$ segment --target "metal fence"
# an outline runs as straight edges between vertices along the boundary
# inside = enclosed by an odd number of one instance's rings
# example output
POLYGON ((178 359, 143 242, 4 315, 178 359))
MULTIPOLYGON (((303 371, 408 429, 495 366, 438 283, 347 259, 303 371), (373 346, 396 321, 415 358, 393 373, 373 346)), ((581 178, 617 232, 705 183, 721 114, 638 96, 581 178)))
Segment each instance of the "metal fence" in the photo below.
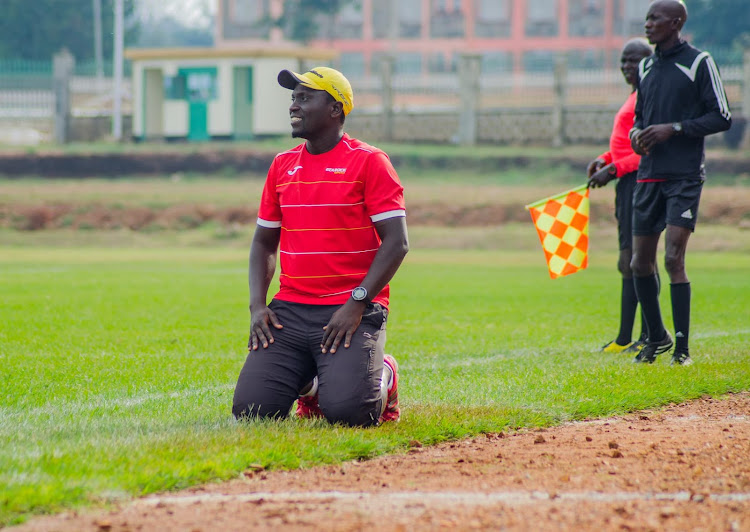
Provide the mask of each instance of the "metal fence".
MULTIPOLYGON (((355 90, 357 111, 348 122, 350 131, 377 140, 451 142, 468 144, 479 143, 536 143, 556 145, 607 141, 611 130, 613 116, 628 96, 630 89, 619 70, 571 68, 562 55, 557 61, 554 70, 537 70, 488 75, 466 66, 454 73, 422 75, 400 74, 385 60, 378 76, 351 80, 355 90), (472 124, 461 125, 466 105, 472 106, 472 124), (476 81, 466 79, 466 72, 478 72, 476 81), (466 92, 471 93, 467 105, 466 92)), ((750 55, 746 55, 748 63, 720 65, 725 88, 734 115, 739 116, 750 107, 750 55)), ((461 63, 477 61, 477 56, 467 55, 461 58, 461 63)))
MULTIPOLYGON (((613 116, 630 91, 618 69, 585 69, 561 56, 550 70, 548 62, 523 72, 483 73, 480 56, 466 54, 460 59, 455 72, 419 74, 398 71, 398 61, 385 59, 378 74, 363 78, 350 77, 356 93, 356 109, 347 122, 349 131, 373 140, 478 143, 525 143, 558 144, 607 141, 613 116)), ((55 90, 53 62, 0 60, 0 143, 30 143, 54 140, 57 97, 55 90)), ((69 82, 69 114, 72 119, 87 117, 108 117, 112 115, 113 93, 112 64, 106 62, 100 72, 93 62, 75 64, 69 82)), ((750 54, 734 50, 715 53, 734 115, 750 112, 750 54)), ((132 96, 129 77, 125 77, 123 114, 130 115, 132 96)))
MULTIPOLYGON (((55 102, 53 80, 53 61, 16 61, 0 60, 0 117, 53 117, 55 102)), ((96 66, 92 63, 76 64, 70 82, 70 88, 72 95, 72 114, 77 115, 111 113, 111 107, 108 103, 112 93, 113 85, 111 64, 105 64, 101 76, 97 75, 96 66)), ((124 82, 129 85, 127 78, 124 82)))

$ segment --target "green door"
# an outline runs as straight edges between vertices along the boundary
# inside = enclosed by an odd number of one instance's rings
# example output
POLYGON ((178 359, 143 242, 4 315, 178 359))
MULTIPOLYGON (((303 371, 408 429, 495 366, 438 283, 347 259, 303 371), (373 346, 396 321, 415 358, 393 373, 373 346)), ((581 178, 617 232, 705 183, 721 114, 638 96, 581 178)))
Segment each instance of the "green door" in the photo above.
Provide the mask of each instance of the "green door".
POLYGON ((208 105, 206 101, 196 100, 189 100, 189 128, 188 139, 192 141, 201 141, 210 139, 208 132, 208 105))
POLYGON ((211 139, 208 129, 208 105, 210 101, 216 98, 216 86, 217 68, 205 67, 203 68, 184 68, 179 70, 180 75, 185 77, 186 96, 189 112, 189 126, 188 139, 192 141, 202 141, 211 139))

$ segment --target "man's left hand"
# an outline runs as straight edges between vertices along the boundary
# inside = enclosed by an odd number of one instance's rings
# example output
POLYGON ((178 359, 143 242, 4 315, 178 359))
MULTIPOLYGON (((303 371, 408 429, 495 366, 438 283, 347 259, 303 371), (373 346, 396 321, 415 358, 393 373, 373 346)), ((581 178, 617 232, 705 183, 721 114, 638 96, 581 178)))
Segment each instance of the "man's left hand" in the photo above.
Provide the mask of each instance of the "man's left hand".
POLYGON ((329 322, 324 328, 324 332, 321 347, 322 353, 335 353, 342 341, 346 349, 350 346, 352 336, 361 322, 362 317, 365 307, 364 302, 359 302, 349 299, 346 303, 339 308, 332 316, 329 322))

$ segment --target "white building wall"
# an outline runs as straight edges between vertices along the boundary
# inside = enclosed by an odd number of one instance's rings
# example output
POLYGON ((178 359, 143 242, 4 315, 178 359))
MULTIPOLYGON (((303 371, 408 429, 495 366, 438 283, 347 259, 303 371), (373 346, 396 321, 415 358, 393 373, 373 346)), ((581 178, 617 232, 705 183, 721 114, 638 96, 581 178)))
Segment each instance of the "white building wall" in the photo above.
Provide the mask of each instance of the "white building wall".
POLYGON ((255 133, 262 135, 291 133, 288 108, 290 104, 291 92, 279 86, 277 79, 278 73, 284 69, 297 70, 297 61, 292 59, 262 59, 255 63, 253 78, 253 129, 255 133))
POLYGON ((208 131, 210 135, 221 136, 227 136, 233 134, 233 123, 232 119, 233 105, 233 62, 226 59, 221 59, 215 65, 217 68, 217 99, 210 101, 208 105, 208 131))
POLYGON ((189 132, 189 111, 188 102, 180 100, 164 100, 164 112, 163 116, 164 120, 162 126, 163 134, 168 137, 186 137, 189 132))
POLYGON ((144 109, 143 72, 143 65, 136 63, 132 69, 132 88, 132 135, 136 137, 141 137, 144 133, 144 125, 142 111, 144 109))

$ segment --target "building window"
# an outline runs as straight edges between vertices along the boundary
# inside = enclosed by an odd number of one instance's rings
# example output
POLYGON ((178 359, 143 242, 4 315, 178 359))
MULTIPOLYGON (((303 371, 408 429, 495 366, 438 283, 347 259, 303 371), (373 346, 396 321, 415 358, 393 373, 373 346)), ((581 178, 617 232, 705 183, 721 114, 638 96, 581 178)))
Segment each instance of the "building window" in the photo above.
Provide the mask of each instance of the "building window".
POLYGON ((526 72, 550 72, 554 71, 555 61, 555 52, 551 51, 537 50, 529 51, 523 53, 523 67, 526 72))
POLYGON ((604 0, 569 0, 569 35, 579 37, 591 37, 604 35, 604 0))
POLYGON ((365 61, 362 53, 342 53, 339 60, 340 66, 340 70, 348 77, 355 78, 364 76, 365 72, 365 61))
POLYGON ((430 35, 434 38, 460 38, 464 36, 465 17, 460 0, 431 0, 430 23, 430 35))
POLYGON ((528 0, 527 5, 526 32, 526 36, 540 36, 544 37, 557 36, 559 31, 558 24, 558 4, 557 0, 528 0))
POLYGON ((233 5, 232 16, 233 22, 240 24, 250 24, 260 21, 263 15, 261 0, 233 0, 233 5))
POLYGON ((399 38, 411 39, 420 38, 422 29, 422 4, 421 0, 398 0, 399 38))
POLYGON ((344 5, 338 13, 331 15, 324 13, 320 13, 315 16, 315 22, 318 27, 316 35, 317 39, 361 39, 363 22, 362 13, 362 0, 353 0, 344 5))
POLYGON ((373 6, 372 17, 373 37, 376 39, 387 39, 390 35, 389 29, 390 27, 390 16, 389 9, 385 7, 373 6))
POLYGON ((269 14, 269 0, 226 0, 220 3, 221 10, 223 38, 228 40, 254 38, 268 38, 272 24, 269 14))
POLYGON ((652 0, 614 0, 614 33, 618 35, 627 36, 642 36, 644 32, 644 24, 649 5, 652 0))
POLYGON ((190 101, 207 101, 215 99, 217 95, 216 78, 215 74, 207 72, 192 72, 187 75, 187 96, 190 101))
POLYGON ((361 39, 363 28, 363 13, 361 0, 354 0, 345 4, 338 15, 336 30, 336 37, 343 39, 361 39))
MULTIPOLYGON (((416 39, 421 37, 422 29, 422 17, 421 0, 397 0, 395 3, 397 11, 396 15, 398 20, 398 38, 403 39, 416 39)), ((373 34, 376 39, 387 39, 392 37, 391 32, 391 15, 390 10, 391 0, 387 0, 379 4, 374 2, 372 16, 373 34)))
POLYGON ((215 71, 203 71, 199 70, 193 71, 187 69, 174 76, 164 76, 163 87, 164 85, 164 99, 171 100, 208 101, 217 99, 217 83, 215 71))
POLYGON ((446 60, 445 55, 441 52, 435 52, 430 55, 428 59, 428 68, 429 72, 434 73, 443 73, 449 71, 449 64, 446 60))
POLYGON ((399 53, 396 58, 394 69, 396 74, 420 74, 422 70, 422 58, 420 53, 399 53))
POLYGON ((568 61, 567 65, 569 69, 585 70, 590 69, 598 70, 605 67, 605 50, 572 50, 568 52, 567 57, 568 61))
POLYGON ((164 98, 167 100, 184 100, 186 97, 186 78, 182 73, 175 76, 164 76, 163 80, 164 92, 164 98))
POLYGON ((482 54, 481 63, 481 74, 498 74, 512 71, 513 67, 513 59, 510 52, 500 51, 496 51, 492 52, 486 52, 482 54))
POLYGON ((320 39, 362 39, 363 23, 362 0, 353 0, 344 4, 338 13, 331 15, 324 13, 318 13, 315 17, 315 22, 317 26, 316 37, 320 39))
POLYGON ((510 0, 477 0, 475 3, 475 33, 476 37, 493 38, 511 37, 511 4, 510 0))

